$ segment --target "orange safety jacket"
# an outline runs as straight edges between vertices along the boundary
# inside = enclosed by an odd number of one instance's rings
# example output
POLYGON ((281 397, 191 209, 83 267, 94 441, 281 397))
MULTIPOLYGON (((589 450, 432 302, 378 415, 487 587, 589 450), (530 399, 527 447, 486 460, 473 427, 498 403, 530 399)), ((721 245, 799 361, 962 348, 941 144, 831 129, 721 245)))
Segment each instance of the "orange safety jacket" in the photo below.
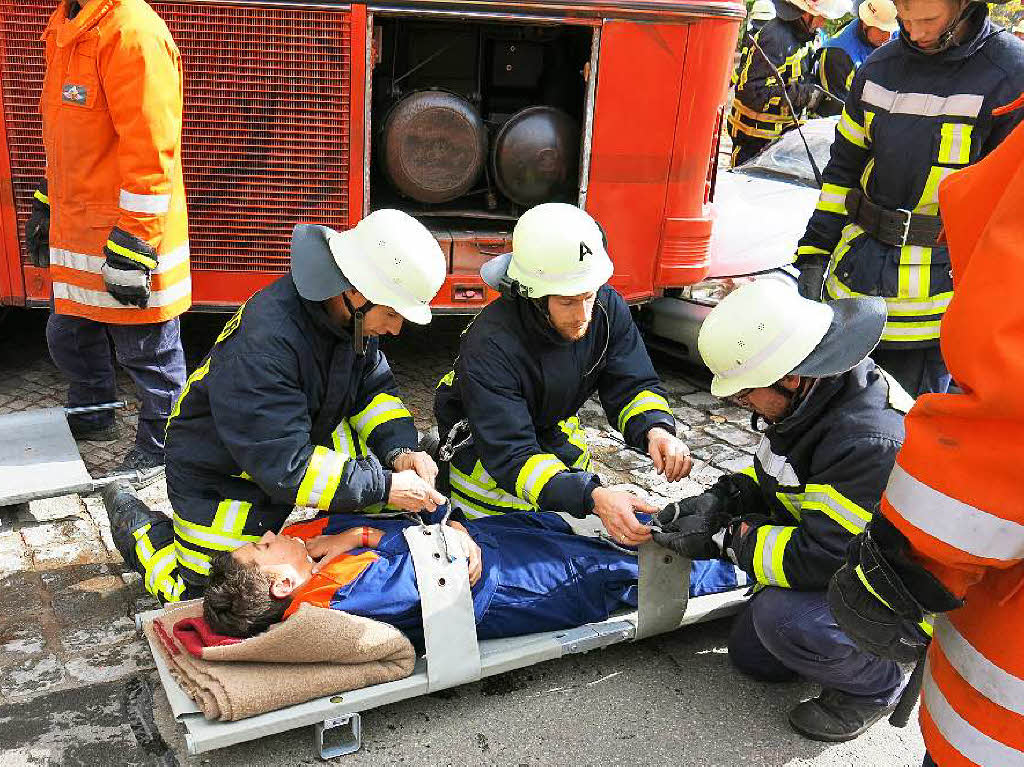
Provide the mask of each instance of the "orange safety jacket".
MULTIPOLYGON (((965 394, 921 396, 905 420, 906 438, 882 501, 882 512, 910 541, 914 555, 955 594, 965 600, 965 606, 936 619, 925 675, 920 719, 925 741, 932 758, 942 767, 1021 767, 1024 763, 1024 302, 1024 123, 984 160, 949 177, 940 188, 939 198, 953 265, 955 291, 941 327, 941 348, 948 367, 965 394)), ((1024 107, 1024 95, 1011 106, 1024 107)))
POLYGON ((91 0, 69 21, 63 1, 51 17, 43 35, 47 66, 40 103, 47 160, 46 172, 51 211, 49 238, 54 311, 112 324, 153 323, 173 318, 191 307, 191 288, 186 204, 181 165, 183 82, 179 52, 165 24, 144 0, 91 0), (101 273, 104 247, 114 226, 150 244, 157 252, 157 264, 151 274, 151 296, 146 310, 120 304, 106 291, 101 273))

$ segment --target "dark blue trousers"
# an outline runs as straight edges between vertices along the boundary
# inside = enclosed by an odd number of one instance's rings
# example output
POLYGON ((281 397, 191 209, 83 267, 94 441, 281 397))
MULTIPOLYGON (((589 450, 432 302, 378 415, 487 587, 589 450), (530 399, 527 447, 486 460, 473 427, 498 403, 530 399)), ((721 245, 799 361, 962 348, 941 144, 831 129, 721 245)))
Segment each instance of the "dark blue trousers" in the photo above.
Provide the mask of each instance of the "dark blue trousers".
POLYGON ((786 681, 800 677, 851 695, 871 698, 879 702, 891 702, 901 688, 903 676, 897 662, 880 659, 860 650, 835 622, 829 609, 825 592, 804 592, 768 586, 757 593, 736 620, 729 641, 729 658, 741 672, 765 681, 786 681))
POLYGON ((871 356, 874 361, 900 383, 903 388, 913 397, 928 393, 947 393, 951 382, 951 376, 942 357, 940 348, 938 344, 924 348, 908 349, 875 349, 871 356))
MULTIPOLYGON (((67 404, 71 407, 109 402, 116 399, 116 384, 113 357, 128 371, 136 386, 141 404, 136 445, 146 452, 163 458, 165 422, 185 382, 185 363, 180 337, 180 324, 177 318, 161 323, 134 325, 105 324, 74 316, 51 314, 47 326, 47 341, 52 360, 69 381, 67 404)), ((86 428, 101 427, 114 421, 113 411, 108 411, 84 416, 71 416, 86 428)))
POLYGON ((926 753, 923 762, 922 767, 939 767, 936 763, 930 756, 930 754, 926 753))

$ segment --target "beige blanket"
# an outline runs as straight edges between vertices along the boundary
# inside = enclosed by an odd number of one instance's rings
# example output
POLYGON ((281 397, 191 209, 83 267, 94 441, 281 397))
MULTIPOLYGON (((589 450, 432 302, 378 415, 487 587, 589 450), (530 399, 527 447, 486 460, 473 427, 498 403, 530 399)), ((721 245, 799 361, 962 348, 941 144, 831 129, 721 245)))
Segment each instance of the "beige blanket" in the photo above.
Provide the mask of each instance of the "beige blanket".
POLYGON ((201 600, 166 609, 161 617, 144 627, 154 646, 160 647, 176 680, 209 719, 232 721, 329 695, 408 677, 412 672, 416 657, 410 641, 392 626, 344 612, 303 604, 295 614, 259 635, 233 645, 206 648, 201 659, 189 654, 172 633, 176 622, 203 614, 201 600))

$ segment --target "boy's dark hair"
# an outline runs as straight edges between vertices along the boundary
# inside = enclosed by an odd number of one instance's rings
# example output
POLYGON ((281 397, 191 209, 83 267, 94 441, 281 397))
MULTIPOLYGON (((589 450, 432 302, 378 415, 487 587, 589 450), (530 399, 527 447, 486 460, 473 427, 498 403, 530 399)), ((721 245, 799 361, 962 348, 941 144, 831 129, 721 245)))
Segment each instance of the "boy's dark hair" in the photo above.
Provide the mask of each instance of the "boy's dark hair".
POLYGON ((233 637, 244 638, 256 635, 283 619, 285 612, 292 602, 291 597, 277 599, 271 593, 272 579, 260 570, 257 564, 242 564, 235 559, 231 552, 224 552, 213 558, 203 602, 203 616, 210 628, 217 633, 233 637))

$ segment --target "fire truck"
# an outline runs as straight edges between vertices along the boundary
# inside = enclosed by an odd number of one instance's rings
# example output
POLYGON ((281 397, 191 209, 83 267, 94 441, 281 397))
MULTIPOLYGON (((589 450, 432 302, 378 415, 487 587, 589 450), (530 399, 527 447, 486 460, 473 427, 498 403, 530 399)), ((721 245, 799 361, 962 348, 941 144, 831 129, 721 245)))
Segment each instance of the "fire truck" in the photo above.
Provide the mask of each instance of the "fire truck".
MULTIPOLYGON (((397 207, 417 217, 434 233, 448 259, 448 277, 434 304, 439 311, 472 312, 495 296, 477 275, 482 261, 510 249, 513 224, 526 208, 544 201, 569 201, 586 209, 603 225, 616 268, 612 283, 632 304, 699 281, 707 274, 717 149, 727 82, 744 7, 742 0, 392 0, 370 3, 194 0, 150 3, 168 25, 181 51, 185 74, 183 165, 188 198, 194 308, 212 310, 233 308, 288 269, 290 231, 297 222, 321 223, 344 230, 378 207, 397 207)), ((32 195, 45 167, 38 104, 44 67, 41 35, 56 0, 0 0, 0 68, 3 114, 0 130, 0 305, 48 306, 50 295, 48 273, 29 264, 23 238, 32 195)))

